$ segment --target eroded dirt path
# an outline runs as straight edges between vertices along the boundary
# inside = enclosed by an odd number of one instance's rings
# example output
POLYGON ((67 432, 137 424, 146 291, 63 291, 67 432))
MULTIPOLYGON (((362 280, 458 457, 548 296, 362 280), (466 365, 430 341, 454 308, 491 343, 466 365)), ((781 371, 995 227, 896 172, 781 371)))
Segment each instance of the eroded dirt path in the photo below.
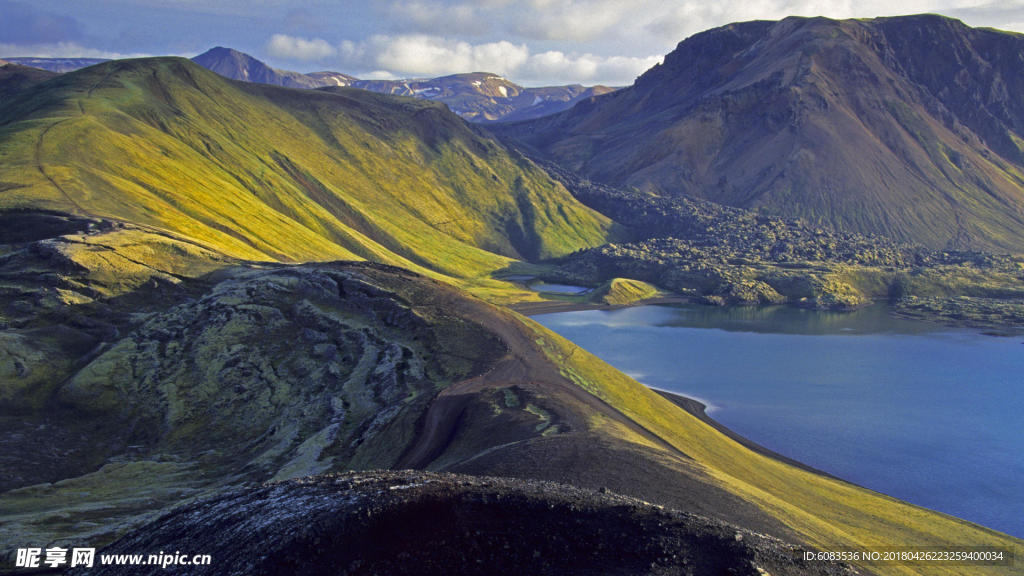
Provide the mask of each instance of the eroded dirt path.
POLYGON ((473 397, 486 390, 516 386, 546 399, 547 406, 556 411, 560 420, 573 430, 584 431, 590 428, 585 414, 600 413, 675 455, 688 459, 687 455, 562 375, 556 362, 550 360, 532 339, 530 331, 516 315, 481 302, 450 296, 444 304, 450 312, 479 324, 502 341, 508 351, 489 370, 475 377, 458 382, 441 391, 431 403, 422 420, 422 427, 415 442, 398 462, 397 467, 425 468, 447 449, 458 431, 463 413, 473 397))

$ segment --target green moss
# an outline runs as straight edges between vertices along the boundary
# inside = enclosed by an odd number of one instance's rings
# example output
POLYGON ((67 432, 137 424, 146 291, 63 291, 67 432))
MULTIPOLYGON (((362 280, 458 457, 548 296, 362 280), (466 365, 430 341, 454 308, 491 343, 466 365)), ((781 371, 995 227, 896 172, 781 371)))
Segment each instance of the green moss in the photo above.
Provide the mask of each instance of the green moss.
POLYGON ((631 304, 665 294, 655 286, 646 282, 624 278, 614 278, 593 291, 589 296, 591 300, 606 304, 618 306, 631 304))
POLYGON ((42 545, 57 541, 68 544, 102 546, 111 542, 124 532, 156 517, 164 507, 180 504, 207 493, 202 487, 202 473, 192 464, 155 460, 142 460, 131 462, 112 462, 90 474, 49 484, 43 484, 0 493, 0 516, 5 520, 0 525, 0 542, 42 545), (74 534, 74 542, 67 539, 74 534))
POLYGON ((520 405, 520 401, 514 390, 510 388, 506 388, 502 390, 503 394, 504 402, 504 406, 508 408, 518 408, 520 405))
POLYGON ((534 429, 537 432, 542 432, 549 428, 552 419, 551 414, 542 408, 529 402, 524 408, 524 411, 534 415, 540 420, 536 425, 534 429))
POLYGON ((478 280, 518 259, 557 256, 607 240, 612 222, 580 204, 535 166, 475 131, 444 108, 420 102, 407 102, 361 91, 317 92, 234 84, 181 58, 113 62, 63 76, 0 108, 0 180, 17 187, 0 199, 0 209, 43 208, 117 219, 173 231, 221 253, 243 259, 290 261, 365 259, 398 265, 495 291, 502 285, 478 280))

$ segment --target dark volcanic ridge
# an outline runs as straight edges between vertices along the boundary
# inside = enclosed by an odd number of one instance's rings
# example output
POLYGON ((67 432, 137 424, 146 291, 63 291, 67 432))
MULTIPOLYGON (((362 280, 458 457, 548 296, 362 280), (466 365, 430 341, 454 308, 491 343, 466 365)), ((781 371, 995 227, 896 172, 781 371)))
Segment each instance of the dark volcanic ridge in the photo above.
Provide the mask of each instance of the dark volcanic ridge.
MULTIPOLYGON (((127 554, 158 550, 210 554, 210 567, 169 567, 163 574, 418 574, 582 574, 663 575, 854 574, 846 565, 799 561, 801 550, 776 539, 694 515, 670 510, 628 497, 545 482, 408 471, 381 471, 310 477, 233 490, 176 510, 118 541, 102 553, 127 554)), ((107 566, 88 573, 104 575, 139 574, 139 568, 107 566)))

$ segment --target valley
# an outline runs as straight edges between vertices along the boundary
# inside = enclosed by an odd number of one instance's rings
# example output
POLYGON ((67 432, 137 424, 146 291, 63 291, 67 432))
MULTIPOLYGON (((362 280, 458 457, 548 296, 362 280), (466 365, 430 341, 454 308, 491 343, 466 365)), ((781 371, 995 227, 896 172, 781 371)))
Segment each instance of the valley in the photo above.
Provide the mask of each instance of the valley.
MULTIPOLYGON (((1024 168, 1012 146, 1024 117, 999 90, 971 117, 970 83, 1015 83, 1007 49, 1024 50, 1022 37, 925 16, 870 20, 791 19, 731 25, 692 36, 629 88, 585 95, 557 114, 500 125, 490 109, 403 96, 407 83, 377 86, 385 94, 343 85, 273 85, 274 76, 232 80, 182 57, 113 60, 61 74, 9 64, 0 69, 0 573, 25 546, 178 547, 208 541, 220 557, 238 560, 209 573, 355 573, 442 573, 447 565, 490 574, 501 555, 524 572, 568 572, 621 557, 620 573, 961 574, 964 565, 807 562, 801 551, 955 546, 1022 554, 1020 537, 897 499, 760 448, 708 418, 697 403, 664 396, 614 367, 579 336, 569 340, 527 316, 566 305, 641 314, 650 301, 700 304, 711 313, 759 314, 765 305, 785 305, 791 313, 839 314, 888 303, 901 316, 1017 336, 1024 325, 1024 168), (931 77, 899 35, 914 33, 939 37, 960 57, 986 62, 976 77, 931 77), (320 542, 386 542, 377 556, 309 552, 320 542), (436 512, 466 530, 438 530, 424 519, 436 512), (273 542, 274 554, 253 559, 262 537, 273 542), (646 539, 629 548, 615 531, 646 539)), ((467 74, 436 89, 457 100, 466 80, 506 95, 516 87, 496 76, 467 74)), ((970 564, 971 574, 1013 574, 1012 563, 970 564)), ((675 363, 675 377, 685 381, 697 372, 675 363)), ((719 363, 754 362, 749 354, 735 353, 719 363)), ((237 52, 215 55, 257 69, 237 52)), ((860 384, 847 382, 846 394, 864 395, 860 384)))

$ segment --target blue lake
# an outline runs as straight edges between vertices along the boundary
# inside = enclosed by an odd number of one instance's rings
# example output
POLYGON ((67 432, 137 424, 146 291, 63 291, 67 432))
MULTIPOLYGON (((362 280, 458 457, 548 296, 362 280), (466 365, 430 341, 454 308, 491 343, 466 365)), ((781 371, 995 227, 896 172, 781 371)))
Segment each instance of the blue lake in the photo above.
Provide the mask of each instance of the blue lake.
POLYGON ((1024 337, 996 337, 891 317, 883 306, 850 313, 819 312, 782 307, 736 308, 645 306, 608 311, 581 311, 540 315, 533 318, 647 385, 687 395, 708 403, 710 415, 736 432, 775 451, 855 483, 913 503, 961 517, 1022 538, 1024 532, 1024 337))

